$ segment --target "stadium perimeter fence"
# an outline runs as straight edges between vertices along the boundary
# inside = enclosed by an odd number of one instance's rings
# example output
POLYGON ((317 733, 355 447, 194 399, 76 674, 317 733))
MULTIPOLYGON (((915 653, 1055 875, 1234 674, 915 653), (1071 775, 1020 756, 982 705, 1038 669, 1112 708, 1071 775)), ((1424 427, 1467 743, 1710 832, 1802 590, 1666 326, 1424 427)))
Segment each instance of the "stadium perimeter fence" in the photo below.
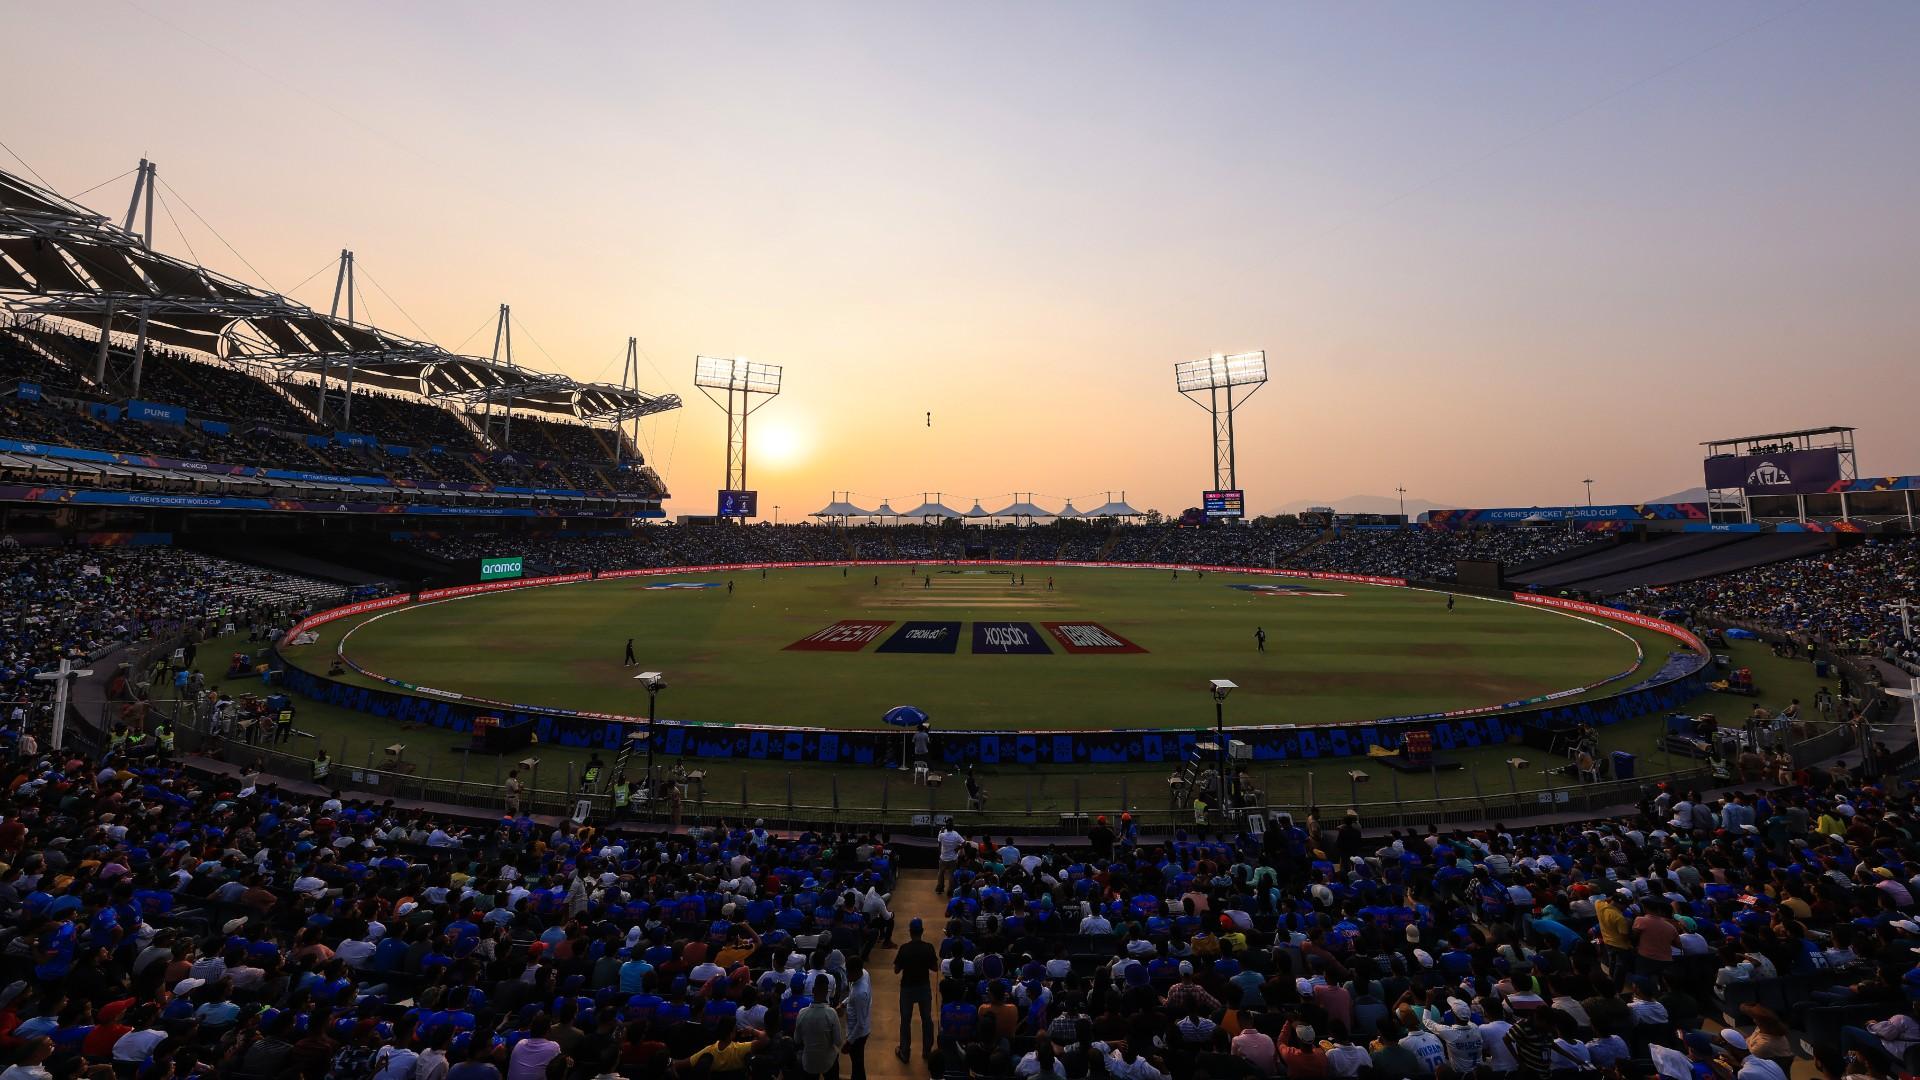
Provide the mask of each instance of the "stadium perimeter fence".
MULTIPOLYGON (((783 828, 822 828, 907 832, 949 819, 965 831, 1081 835, 1097 816, 1130 812, 1144 833, 1166 833, 1200 824, 1188 807, 1151 805, 1162 793, 1143 776, 1140 801, 1128 789, 1130 777, 1122 776, 1118 799, 1105 791, 1082 798, 1078 777, 1069 777, 1071 806, 1036 806, 1032 778, 1021 795, 1002 796, 987 810, 967 809, 965 791, 913 785, 902 776, 897 797, 888 771, 878 806, 841 801, 835 779, 828 802, 796 799, 792 771, 785 774, 785 797, 767 798, 766 779, 739 772, 737 793, 719 781, 690 784, 677 814, 662 800, 636 802, 617 815, 610 792, 580 790, 571 760, 560 778, 536 766, 529 770, 520 805, 529 813, 635 826, 726 818, 762 818, 783 828)), ((1763 785, 1768 781, 1717 780, 1705 760, 1667 756, 1664 769, 1627 779, 1584 782, 1541 769, 1541 786, 1523 786, 1511 770, 1507 789, 1453 796, 1431 795, 1403 794, 1397 773, 1391 800, 1362 801, 1357 788, 1316 792, 1309 772, 1298 800, 1270 798, 1236 810, 1272 821, 1282 814, 1302 818, 1313 808, 1334 816, 1353 810, 1367 829, 1453 827, 1485 822, 1584 818, 1637 803, 1664 784, 1682 789, 1763 785)), ((415 768, 386 768, 374 738, 357 747, 344 735, 334 739, 313 738, 333 759, 325 788, 478 818, 495 818, 505 810, 504 778, 512 763, 498 755, 455 754, 461 765, 452 777, 438 776, 431 753, 415 768)), ((209 715, 193 701, 167 700, 168 688, 152 687, 147 709, 174 722, 178 750, 292 783, 313 785, 312 756, 293 753, 265 741, 251 742, 212 732, 209 715)), ((1796 768, 1864 752, 1863 731, 1837 721, 1787 747, 1796 768)), ((97 750, 128 700, 101 700, 97 716, 85 716, 76 704, 70 718, 71 737, 97 750)), ((1856 687, 1878 681, 1861 658, 1818 646, 1814 656, 1847 670, 1856 687)), ((155 639, 129 648, 122 656, 134 678, 173 646, 155 639)), ((1869 736, 1895 708, 1884 695, 1864 702, 1869 736)), ((1715 623, 1751 629, 1766 640, 1804 640, 1744 621, 1714 618, 1715 623)), ((1219 829, 1222 815, 1215 813, 1208 825, 1219 829)))
MULTIPOLYGON (((1162 834, 1198 826, 1193 811, 1181 807, 1131 807, 1124 778, 1119 799, 1107 793, 1082 799, 1075 779, 1072 809, 1034 807, 1031 782, 1024 800, 1016 794, 985 810, 967 810, 965 791, 884 782, 879 805, 796 799, 791 771, 785 776, 785 798, 766 796, 766 778, 739 773, 737 791, 716 782, 691 785, 680 809, 687 822, 763 818, 780 828, 826 828, 891 833, 926 828, 946 819, 969 832, 1078 835, 1100 814, 1114 818, 1129 809, 1143 832, 1162 834)), ((275 777, 292 790, 325 787, 402 805, 478 818, 495 819, 505 810, 504 770, 513 766, 498 756, 459 755, 465 775, 435 776, 431 754, 418 770, 384 768, 373 739, 355 747, 348 738, 318 740, 333 760, 325 785, 314 786, 311 756, 213 733, 193 702, 152 701, 152 711, 173 719, 179 751, 275 777)), ((1515 822, 1542 818, 1581 819, 1635 804, 1664 784, 1683 789, 1733 785, 1716 779, 1704 762, 1688 758, 1684 765, 1626 780, 1582 782, 1548 772, 1540 788, 1511 783, 1509 790, 1470 795, 1367 801, 1350 798, 1351 791, 1315 793, 1309 788, 1301 800, 1266 800, 1238 812, 1261 814, 1269 823, 1284 814, 1303 819, 1311 808, 1336 817, 1352 808, 1367 829, 1452 827, 1492 821, 1515 822)), ((609 824, 644 826, 670 823, 675 814, 661 800, 636 802, 618 816, 608 791, 580 791, 570 762, 560 786, 535 766, 520 801, 525 812, 609 824)), ((1789 746, 1797 767, 1856 751, 1859 737, 1842 724, 1789 746)), ((103 725, 123 703, 103 703, 103 725)), ((1209 825, 1217 830, 1222 819, 1215 813, 1209 825)))

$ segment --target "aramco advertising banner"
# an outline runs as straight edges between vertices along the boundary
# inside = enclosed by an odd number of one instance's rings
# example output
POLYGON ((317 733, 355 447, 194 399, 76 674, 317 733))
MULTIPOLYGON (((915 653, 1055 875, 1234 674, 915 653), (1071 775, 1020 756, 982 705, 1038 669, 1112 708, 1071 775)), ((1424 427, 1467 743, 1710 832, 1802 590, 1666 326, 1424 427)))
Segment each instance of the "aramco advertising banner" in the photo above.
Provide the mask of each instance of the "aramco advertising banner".
POLYGON ((480 560, 479 581, 489 581, 520 578, 523 574, 523 556, 508 556, 506 557, 484 557, 480 560))
POLYGON ((1836 449, 1792 450, 1769 454, 1732 455, 1707 459, 1705 463, 1705 487, 1715 490, 1741 489, 1748 495, 1780 495, 1820 493, 1835 489, 1841 479, 1840 451, 1836 449))

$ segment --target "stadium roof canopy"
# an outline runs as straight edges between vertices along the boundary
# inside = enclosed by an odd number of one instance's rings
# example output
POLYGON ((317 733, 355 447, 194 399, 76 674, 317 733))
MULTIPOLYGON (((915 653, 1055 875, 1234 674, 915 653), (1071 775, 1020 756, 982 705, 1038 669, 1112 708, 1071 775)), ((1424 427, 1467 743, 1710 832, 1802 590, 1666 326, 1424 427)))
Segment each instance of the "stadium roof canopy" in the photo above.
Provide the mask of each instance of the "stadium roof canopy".
POLYGON ((904 518, 960 518, 964 515, 939 501, 936 495, 934 499, 925 501, 919 506, 898 515, 904 518))
POLYGON ((1049 517, 1056 516, 1051 512, 1046 510, 1029 501, 1017 500, 1008 506, 994 513, 994 517, 1049 517))
POLYGON ((971 508, 965 512, 964 516, 970 519, 990 518, 992 515, 983 508, 980 500, 976 498, 971 508))
POLYGON ((1074 519, 1087 517, 1087 515, 1075 507, 1071 499, 1069 499, 1063 509, 1054 516, 1060 519, 1074 519))
POLYGON ((1841 426, 1826 426, 1790 431, 1746 436, 1702 442, 1701 446, 1713 446, 1731 443, 1754 442, 1761 442, 1779 439, 1796 439, 1850 433, 1857 429, 1841 426))
POLYGON ((881 504, 870 516, 883 518, 890 517, 897 518, 901 516, 898 511, 892 508, 888 500, 883 499, 881 504))
POLYGON ((843 499, 836 499, 820 510, 808 516, 819 518, 835 518, 868 517, 876 516, 877 511, 869 511, 862 509, 843 499))
POLYGON ((313 311, 299 302, 148 248, 140 237, 81 205, 12 174, 0 171, 0 308, 19 313, 44 315, 133 339, 143 332, 149 341, 179 349, 318 375, 349 374, 355 383, 461 403, 504 402, 507 407, 588 420, 626 420, 681 407, 677 394, 654 395, 601 383, 587 383, 487 359, 455 355, 435 345, 313 311))
POLYGON ((1118 502, 1111 499, 1106 503, 1085 512, 1084 516, 1090 518, 1112 517, 1119 518, 1145 516, 1143 512, 1133 508, 1125 502, 1124 492, 1118 502))

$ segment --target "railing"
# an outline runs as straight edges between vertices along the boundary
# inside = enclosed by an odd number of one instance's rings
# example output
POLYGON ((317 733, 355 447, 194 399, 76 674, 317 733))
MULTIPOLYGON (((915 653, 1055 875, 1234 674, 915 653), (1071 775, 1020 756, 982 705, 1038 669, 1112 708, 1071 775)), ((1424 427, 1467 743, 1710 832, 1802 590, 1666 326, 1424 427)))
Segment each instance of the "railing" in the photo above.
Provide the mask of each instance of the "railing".
MULTIPOLYGON (((1023 791, 1000 791, 980 810, 969 809, 964 789, 914 784, 908 771, 884 770, 878 803, 841 801, 836 778, 830 778, 828 797, 796 795, 795 773, 788 771, 770 797, 767 771, 719 767, 702 770, 703 780, 689 784, 679 810, 686 820, 763 818, 781 827, 891 830, 951 819, 962 829, 978 832, 1083 833, 1096 816, 1130 812, 1143 832, 1193 830, 1198 824, 1190 807, 1173 804, 1163 777, 1127 772, 1094 787, 1077 777, 1053 775, 1026 777, 1023 791), (1055 789, 1036 795, 1036 784, 1055 789)), ((1686 758, 1680 767, 1628 780, 1581 783, 1555 772, 1509 773, 1507 789, 1452 796, 1438 795, 1439 778, 1389 773, 1394 795, 1385 801, 1359 801, 1359 786, 1315 793, 1313 775, 1280 768, 1253 771, 1256 781, 1291 789, 1292 798, 1266 797, 1247 811, 1302 818, 1315 806, 1334 818, 1353 808, 1369 827, 1419 828, 1548 815, 1589 816, 1602 809, 1636 803, 1658 782, 1700 786, 1710 775, 1704 766, 1686 758), (1435 796, 1414 793, 1431 781, 1435 796)), ((332 759, 325 785, 370 796, 446 805, 490 816, 505 811, 504 777, 514 764, 495 755, 478 761, 462 752, 456 774, 442 777, 431 754, 415 768, 390 768, 383 749, 369 739, 356 746, 343 736, 314 740, 332 759)), ((266 736, 260 743, 214 734, 192 704, 162 699, 151 703, 155 710, 172 718, 180 751, 215 757, 238 767, 297 781, 312 781, 313 754, 289 752, 266 736)), ((604 823, 614 818, 613 796, 605 790, 581 792, 570 761, 562 784, 554 785, 550 767, 522 770, 522 807, 529 813, 583 816, 604 823)), ((619 817, 628 822, 667 822, 676 817, 665 801, 639 799, 619 817)), ((1002 789, 1021 783, 1021 777, 1000 775, 992 782, 1002 789)))
MULTIPOLYGON (((985 809, 970 810, 964 789, 913 784, 907 771, 884 770, 877 804, 842 801, 837 776, 827 771, 828 793, 797 794, 794 771, 784 774, 784 797, 769 791, 769 771, 700 762, 702 781, 688 785, 679 811, 688 820, 763 818, 782 828, 819 827, 881 831, 925 826, 948 818, 972 832, 1083 833, 1096 816, 1131 812, 1143 832, 1158 833, 1197 827, 1192 809, 1174 803, 1163 776, 1133 770, 1097 776, 1096 784, 1065 773, 994 776, 996 791, 985 809)), ((1315 774, 1285 767, 1252 767, 1252 779, 1269 791, 1250 811, 1301 817, 1316 806, 1331 820, 1353 808, 1368 828, 1446 827, 1547 816, 1588 817, 1637 802, 1662 782, 1688 788, 1719 785, 1704 760, 1673 756, 1659 733, 1662 770, 1633 778, 1582 784, 1553 770, 1521 773, 1510 766, 1505 789, 1481 790, 1484 773, 1470 773, 1475 794, 1441 795, 1439 776, 1377 770, 1392 787, 1388 799, 1362 802, 1357 781, 1339 790, 1315 790, 1315 774)), ((371 796, 446 805, 489 817, 505 810, 504 778, 512 763, 495 755, 480 760, 456 751, 457 768, 439 770, 431 753, 414 767, 391 768, 376 740, 301 736, 301 747, 326 748, 332 761, 326 785, 371 796)), ((171 687, 152 687, 151 709, 173 719, 179 750, 216 757, 239 767, 298 781, 311 781, 314 755, 215 734, 191 702, 173 701, 171 687)), ((522 807, 531 813, 583 816, 605 823, 614 817, 613 797, 606 790, 580 792, 573 762, 568 761, 562 778, 537 766, 523 771, 522 807)), ((1797 767, 1858 750, 1861 733, 1843 723, 1819 725, 1826 729, 1787 747, 1797 767)), ((621 815, 623 822, 665 822, 677 815, 661 800, 636 802, 621 815)), ((126 654, 135 681, 169 645, 154 640, 126 654)), ((98 731, 107 731, 123 702, 105 702, 98 731)), ((1870 719, 1884 715, 1892 703, 1878 697, 1867 705, 1870 719)), ((1831 657, 1846 666, 1866 686, 1866 669, 1846 658, 1831 657)), ((809 769, 810 784, 817 787, 822 770, 809 769)), ((1362 768, 1369 758, 1340 759, 1362 768)), ((1372 791, 1387 786, 1370 779, 1372 791)))

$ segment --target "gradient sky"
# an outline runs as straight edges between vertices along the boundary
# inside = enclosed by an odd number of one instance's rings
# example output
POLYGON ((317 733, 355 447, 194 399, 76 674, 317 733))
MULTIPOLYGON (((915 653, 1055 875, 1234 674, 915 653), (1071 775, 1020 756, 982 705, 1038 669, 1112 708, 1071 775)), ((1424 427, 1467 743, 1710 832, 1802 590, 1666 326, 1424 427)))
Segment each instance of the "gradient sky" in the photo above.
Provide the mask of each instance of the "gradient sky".
MULTIPOLYGON (((1178 512, 1211 483, 1207 417, 1173 392, 1172 364, 1222 350, 1267 349, 1274 380, 1240 412, 1239 477, 1252 509, 1390 490, 1467 506, 1565 502, 1644 499, 1698 484, 1702 439, 1823 424, 1857 424, 1863 473, 1920 472, 1920 203, 1920 6, 1909 3, 1279 4, 816 4, 637 5, 122 3, 15 5, 0 52, 9 111, 0 138, 69 195, 128 170, 140 155, 275 286, 324 308, 331 272, 291 289, 346 245, 425 332, 363 282, 376 323, 484 354, 496 304, 514 304, 522 363, 615 381, 629 333, 688 407, 646 425, 644 444, 679 496, 669 510, 707 513, 722 476, 723 420, 690 386, 696 353, 784 363, 789 390, 755 417, 765 435, 749 479, 786 520, 844 487, 902 508, 935 489, 961 508, 1020 489, 1078 498, 1124 488, 1133 504, 1178 512)), ((192 248, 213 267, 256 277, 176 204, 192 248)), ((117 215, 132 187, 128 177, 83 199, 117 215)), ((163 214, 156 246, 188 254, 163 214)))

